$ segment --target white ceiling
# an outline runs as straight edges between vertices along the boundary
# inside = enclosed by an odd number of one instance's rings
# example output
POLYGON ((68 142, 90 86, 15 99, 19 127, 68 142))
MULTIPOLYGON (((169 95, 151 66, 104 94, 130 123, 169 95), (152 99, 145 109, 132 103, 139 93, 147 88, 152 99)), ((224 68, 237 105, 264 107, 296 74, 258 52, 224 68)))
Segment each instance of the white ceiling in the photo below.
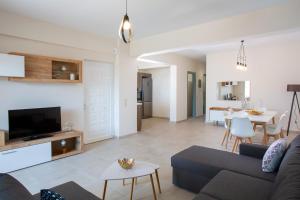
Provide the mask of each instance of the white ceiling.
MULTIPOLYGON (((175 50, 173 53, 194 59, 205 63, 206 61, 206 55, 210 53, 221 51, 238 51, 238 50, 240 46, 240 41, 238 40, 234 40, 236 41, 229 41, 221 43, 215 44, 211 44, 195 46, 187 48, 175 50)), ((300 30, 290 30, 292 31, 288 31, 284 32, 258 36, 253 37, 243 38, 245 40, 246 50, 248 46, 249 47, 260 46, 268 44, 276 43, 281 42, 300 40, 300 30)))
MULTIPOLYGON (((155 34, 169 31, 229 16, 237 15, 243 13, 263 8, 287 1, 285 0, 180 0, 128 0, 128 12, 131 20, 134 26, 134 32, 136 38, 148 36, 155 34)), ((116 37, 120 20, 125 11, 125 0, 0 0, 0 10, 13 13, 56 24, 72 28, 105 36, 116 37)))

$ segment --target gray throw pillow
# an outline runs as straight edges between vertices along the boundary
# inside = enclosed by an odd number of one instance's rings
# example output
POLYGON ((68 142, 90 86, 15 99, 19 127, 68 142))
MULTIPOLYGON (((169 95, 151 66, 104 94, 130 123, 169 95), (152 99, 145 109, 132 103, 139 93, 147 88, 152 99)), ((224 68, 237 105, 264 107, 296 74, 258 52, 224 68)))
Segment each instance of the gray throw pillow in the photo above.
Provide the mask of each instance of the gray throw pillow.
POLYGON ((282 158, 287 147, 287 141, 284 139, 278 139, 270 145, 270 146, 264 155, 262 165, 262 171, 265 172, 273 172, 277 169, 280 164, 282 158))

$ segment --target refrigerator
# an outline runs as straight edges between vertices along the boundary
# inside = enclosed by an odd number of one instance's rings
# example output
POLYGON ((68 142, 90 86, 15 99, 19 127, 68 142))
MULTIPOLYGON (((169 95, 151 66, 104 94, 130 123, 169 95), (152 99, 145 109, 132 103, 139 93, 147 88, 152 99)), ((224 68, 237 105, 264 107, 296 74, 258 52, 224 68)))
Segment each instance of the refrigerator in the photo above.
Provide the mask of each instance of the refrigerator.
POLYGON ((142 80, 142 92, 143 110, 143 119, 150 118, 152 117, 152 78, 150 77, 143 77, 142 80))

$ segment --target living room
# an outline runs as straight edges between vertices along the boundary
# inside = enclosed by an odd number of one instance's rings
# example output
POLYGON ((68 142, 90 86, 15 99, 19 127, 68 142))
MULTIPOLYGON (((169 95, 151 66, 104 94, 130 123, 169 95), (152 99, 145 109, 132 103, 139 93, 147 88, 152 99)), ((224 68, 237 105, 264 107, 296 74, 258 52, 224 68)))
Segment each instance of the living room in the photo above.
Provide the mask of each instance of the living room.
MULTIPOLYGON (((300 27, 299 0, 275 0, 253 1, 215 0, 174 2, 170 0, 156 1, 135 0, 101 1, 92 0, 88 2, 65 0, 56 1, 16 0, 2 0, 0 4, 0 89, 2 93, 0 101, 0 199, 8 200, 27 199, 92 199, 193 199, 198 200, 227 199, 300 199, 299 188, 300 177, 299 164, 299 127, 300 111, 297 94, 300 90, 299 81, 298 53, 300 49, 300 27), (169 99, 166 119, 156 116, 142 120, 141 131, 138 131, 137 80, 138 69, 168 67, 169 89, 164 89, 169 99), (193 97, 188 98, 190 84, 193 97)), ((154 111, 161 111, 159 107, 152 106, 154 111)), ((156 94, 154 101, 161 97, 156 94)), ((158 83, 153 92, 159 88, 158 83)))

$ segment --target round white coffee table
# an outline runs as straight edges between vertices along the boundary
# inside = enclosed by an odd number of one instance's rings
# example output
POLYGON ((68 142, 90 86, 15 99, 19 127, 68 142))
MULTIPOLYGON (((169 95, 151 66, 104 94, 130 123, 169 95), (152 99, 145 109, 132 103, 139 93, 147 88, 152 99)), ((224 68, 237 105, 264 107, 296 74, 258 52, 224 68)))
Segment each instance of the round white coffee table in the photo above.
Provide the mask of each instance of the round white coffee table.
POLYGON ((160 184, 158 172, 159 167, 158 165, 142 161, 135 161, 135 164, 132 169, 124 170, 126 169, 121 168, 117 161, 116 161, 110 165, 104 172, 101 177, 105 182, 104 185, 103 198, 101 199, 105 200, 106 191, 107 189, 107 185, 109 180, 119 180, 132 179, 130 200, 132 200, 133 196, 134 183, 137 178, 139 177, 148 176, 149 174, 151 182, 154 198, 155 200, 157 199, 154 182, 153 179, 153 174, 155 173, 157 181, 159 193, 161 193, 161 189, 160 184))

